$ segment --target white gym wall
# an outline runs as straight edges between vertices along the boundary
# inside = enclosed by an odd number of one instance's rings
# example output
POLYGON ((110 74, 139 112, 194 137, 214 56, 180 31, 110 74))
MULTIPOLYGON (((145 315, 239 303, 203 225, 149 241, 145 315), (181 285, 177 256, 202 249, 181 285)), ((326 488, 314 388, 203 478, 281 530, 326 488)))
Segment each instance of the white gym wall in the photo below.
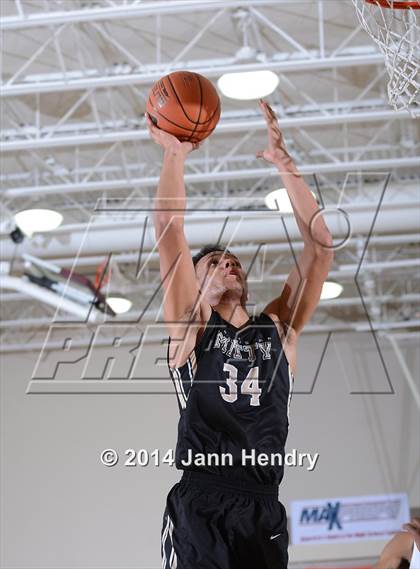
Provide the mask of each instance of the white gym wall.
MULTIPOLYGON (((149 139, 143 116, 149 87, 161 76, 175 68, 192 69, 216 81, 223 72, 237 72, 246 66, 271 69, 279 76, 279 87, 268 99, 278 113, 289 150, 312 190, 316 193, 315 173, 324 202, 335 210, 340 194, 352 223, 352 235, 345 247, 336 250, 331 279, 344 285, 341 297, 321 302, 298 347, 295 391, 309 391, 319 365, 318 379, 311 393, 293 395, 288 449, 321 454, 314 472, 288 467, 278 495, 288 510, 290 501, 407 492, 412 513, 420 509, 419 466, 419 249, 420 233, 418 147, 419 125, 407 111, 396 111, 388 104, 383 56, 360 26, 351 0, 138 1, 134 0, 2 0, 2 89, 0 264, 1 321, 0 325, 1 496, 0 560, 2 569, 158 569, 160 532, 166 494, 181 474, 171 467, 104 467, 99 458, 103 449, 175 449, 178 408, 162 359, 166 348, 157 339, 144 345, 140 362, 145 392, 165 389, 167 394, 137 393, 139 380, 130 391, 126 380, 119 393, 108 393, 106 374, 90 389, 82 380, 84 361, 59 367, 54 380, 32 380, 52 320, 64 321, 66 327, 43 352, 42 364, 51 372, 51 361, 68 358, 70 352, 60 351, 68 329, 75 340, 71 358, 85 355, 92 323, 80 330, 83 319, 73 302, 60 305, 59 296, 24 281, 24 253, 66 269, 74 268, 93 280, 99 265, 112 253, 115 266, 113 286, 133 302, 131 316, 140 331, 156 321, 161 299, 147 305, 159 282, 158 255, 152 252, 147 270, 135 278, 144 228, 144 254, 155 247, 150 211, 160 171, 161 152, 149 139), (62 225, 50 233, 38 233, 17 245, 10 237, 18 210, 52 207, 63 215, 62 225), (364 306, 354 280, 377 211, 377 218, 358 275, 364 306), (380 196, 388 176, 389 180, 379 213, 380 196), (377 334, 376 344, 365 309, 377 334), (96 212, 100 200, 104 211, 96 212)), ((253 210, 281 183, 272 170, 254 158, 266 140, 265 125, 255 102, 222 98, 222 118, 214 134, 186 164, 186 188, 193 207, 212 206, 221 212, 191 213, 185 226, 193 250, 217 238, 226 215, 235 223, 235 208, 242 207, 243 222, 230 247, 249 266, 260 243, 269 243, 264 261, 258 260, 252 271, 251 298, 260 310, 279 291, 294 262, 281 221, 273 216, 268 220, 253 210)), ((345 544, 290 547, 291 567, 364 565, 375 561, 385 542, 368 541, 345 544)), ((284 220, 296 251, 302 246, 297 228, 289 215, 284 220)), ((344 218, 330 217, 336 239, 346 235, 344 218)), ((93 366, 99 371, 111 347, 97 347, 93 366)), ((236 231, 228 224, 226 239, 236 231)))

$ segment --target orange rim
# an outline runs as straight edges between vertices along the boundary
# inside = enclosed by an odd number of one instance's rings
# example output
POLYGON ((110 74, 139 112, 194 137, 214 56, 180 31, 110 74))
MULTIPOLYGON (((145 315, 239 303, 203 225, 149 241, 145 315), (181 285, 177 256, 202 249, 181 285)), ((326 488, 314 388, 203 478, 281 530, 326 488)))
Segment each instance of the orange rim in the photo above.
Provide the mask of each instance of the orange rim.
POLYGON ((365 2, 371 4, 378 5, 385 8, 398 9, 420 9, 420 3, 417 1, 403 1, 381 0, 365 0, 365 2))

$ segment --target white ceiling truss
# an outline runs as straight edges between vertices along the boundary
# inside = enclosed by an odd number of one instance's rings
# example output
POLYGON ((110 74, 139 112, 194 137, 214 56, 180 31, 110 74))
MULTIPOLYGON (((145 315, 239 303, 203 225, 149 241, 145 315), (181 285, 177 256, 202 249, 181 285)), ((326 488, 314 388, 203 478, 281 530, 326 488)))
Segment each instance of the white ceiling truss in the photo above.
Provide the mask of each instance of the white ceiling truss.
MULTIPOLYGON (((419 124, 414 118, 420 111, 415 104, 410 113, 393 111, 386 98, 387 75, 381 53, 359 25, 351 0, 329 1, 322 0, 162 1, 98 0, 93 2, 50 0, 2 0, 3 72, 1 89, 2 119, 1 219, 0 234, 3 260, 11 263, 13 276, 21 275, 23 250, 71 269, 83 238, 89 233, 88 247, 81 249, 74 268, 92 277, 101 261, 111 253, 124 278, 124 291, 134 302, 131 319, 143 314, 144 322, 155 321, 161 294, 148 306, 159 285, 158 261, 150 235, 145 241, 144 254, 151 253, 147 268, 138 276, 139 230, 149 218, 161 165, 161 151, 150 141, 143 117, 150 87, 160 76, 177 69, 192 69, 215 81, 222 73, 243 70, 271 69, 279 76, 279 88, 268 98, 280 120, 288 147, 311 189, 332 209, 339 203, 352 217, 355 231, 344 247, 337 249, 331 277, 345 286, 341 298, 322 302, 307 329, 308 334, 370 327, 356 284, 362 287, 372 325, 378 330, 399 330, 399 334, 416 334, 419 329, 419 194, 419 124), (24 208, 49 206, 64 214, 64 225, 50 234, 37 235, 15 247, 8 235, 14 227, 13 214, 24 208), (355 277, 376 211, 377 219, 355 283, 355 277), (387 175, 390 179, 378 213, 377 206, 387 175), (244 57, 244 45, 252 49, 253 57, 244 57)), ((265 126, 255 101, 233 101, 222 97, 222 116, 217 129, 198 152, 187 158, 185 180, 190 203, 186 226, 194 252, 224 225, 223 219, 243 215, 246 232, 230 245, 250 265, 251 291, 258 309, 278 292, 292 265, 291 250, 278 219, 278 228, 265 222, 266 232, 261 232, 264 195, 282 184, 275 169, 255 158, 255 152, 265 146, 265 126), (261 243, 268 243, 263 260, 255 253, 261 243)), ((2 290, 1 351, 38 350, 53 316, 67 322, 69 316, 16 291, 2 290)), ((303 246, 297 233, 293 237, 294 251, 303 246)))

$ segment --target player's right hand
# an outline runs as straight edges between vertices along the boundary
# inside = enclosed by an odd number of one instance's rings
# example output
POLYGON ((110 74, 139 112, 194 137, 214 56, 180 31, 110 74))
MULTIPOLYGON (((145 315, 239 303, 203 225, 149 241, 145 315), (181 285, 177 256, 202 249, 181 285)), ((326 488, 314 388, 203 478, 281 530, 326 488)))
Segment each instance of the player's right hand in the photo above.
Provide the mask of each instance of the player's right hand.
POLYGON ((175 136, 169 133, 158 128, 152 121, 148 113, 146 111, 145 115, 149 132, 151 137, 155 143, 163 147, 164 150, 176 150, 181 152, 185 156, 190 153, 190 152, 199 148, 201 144, 200 143, 186 142, 182 142, 178 140, 175 136))

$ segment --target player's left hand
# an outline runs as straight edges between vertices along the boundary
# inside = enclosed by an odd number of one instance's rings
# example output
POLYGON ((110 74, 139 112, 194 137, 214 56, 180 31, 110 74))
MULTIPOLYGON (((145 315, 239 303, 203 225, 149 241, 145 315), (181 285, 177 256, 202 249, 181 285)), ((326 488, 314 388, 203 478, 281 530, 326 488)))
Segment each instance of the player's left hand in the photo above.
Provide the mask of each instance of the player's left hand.
POLYGON ((256 158, 262 158, 268 162, 276 165, 280 165, 284 166, 292 162, 292 158, 288 153, 286 149, 284 139, 279 127, 277 116, 268 103, 262 99, 259 100, 259 105, 267 124, 268 132, 268 143, 266 149, 256 153, 256 158))
POLYGON ((416 543, 418 549, 420 550, 420 518, 418 517, 413 517, 409 523, 403 525, 403 528, 406 530, 413 536, 416 543))

